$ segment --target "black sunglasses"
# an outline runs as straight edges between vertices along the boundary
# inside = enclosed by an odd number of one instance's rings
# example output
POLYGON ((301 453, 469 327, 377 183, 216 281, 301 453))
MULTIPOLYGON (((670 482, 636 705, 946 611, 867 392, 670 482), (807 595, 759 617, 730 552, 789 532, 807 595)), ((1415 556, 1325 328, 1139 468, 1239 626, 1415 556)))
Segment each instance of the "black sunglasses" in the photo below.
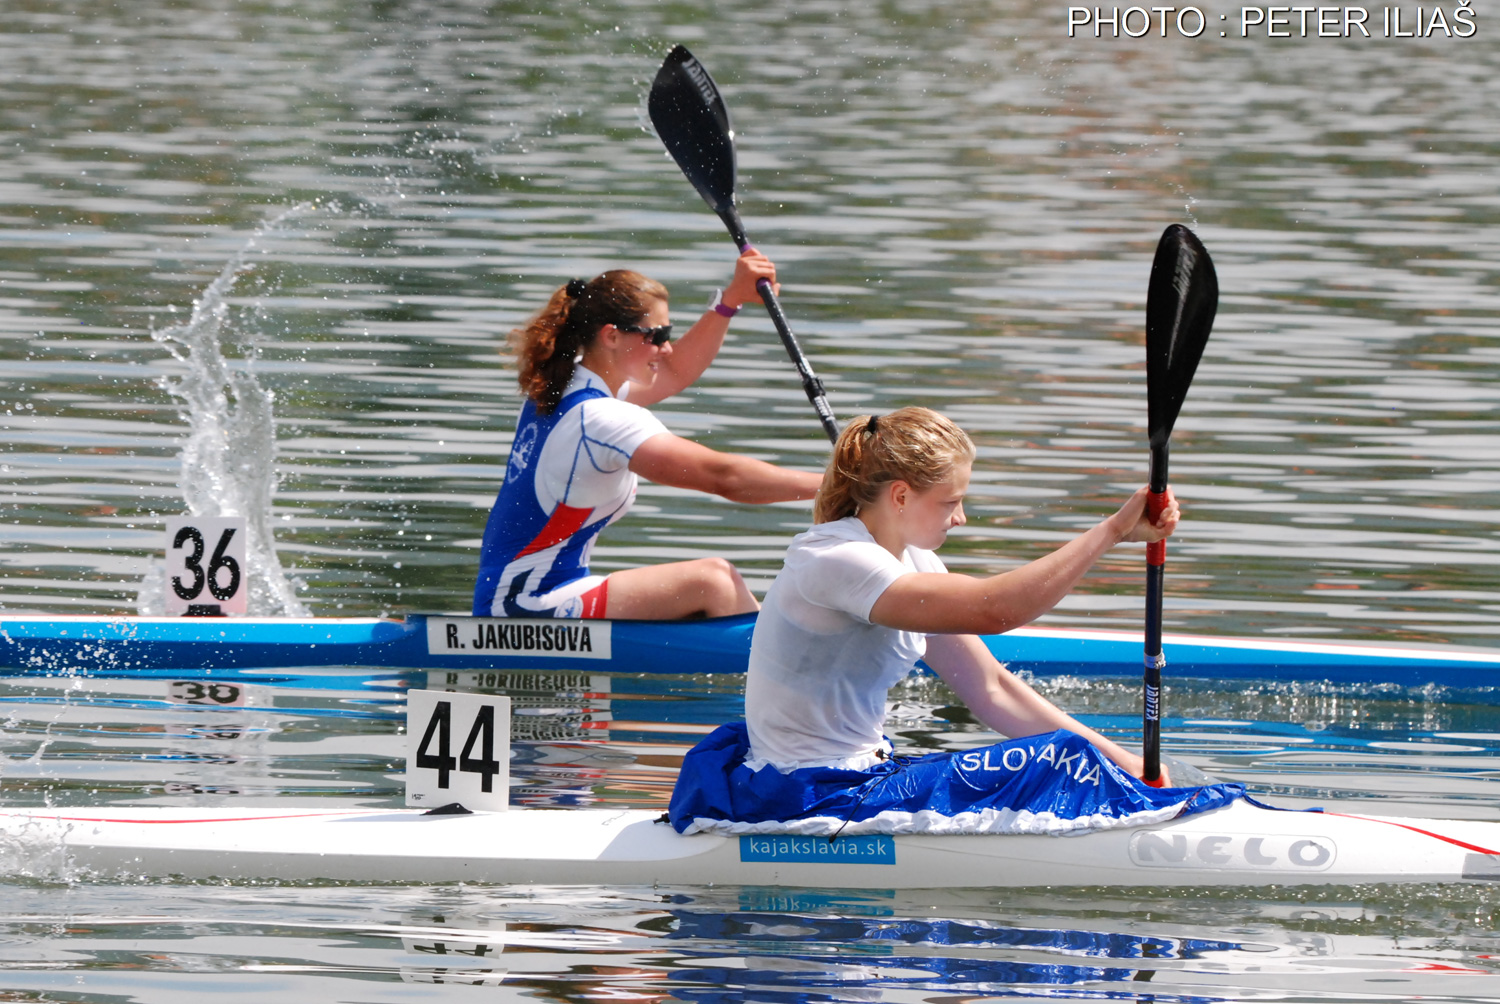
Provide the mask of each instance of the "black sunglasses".
POLYGON ((651 328, 645 328, 635 325, 616 325, 617 330, 624 332, 639 334, 645 337, 654 346, 659 347, 669 342, 671 337, 672 325, 671 323, 651 328))

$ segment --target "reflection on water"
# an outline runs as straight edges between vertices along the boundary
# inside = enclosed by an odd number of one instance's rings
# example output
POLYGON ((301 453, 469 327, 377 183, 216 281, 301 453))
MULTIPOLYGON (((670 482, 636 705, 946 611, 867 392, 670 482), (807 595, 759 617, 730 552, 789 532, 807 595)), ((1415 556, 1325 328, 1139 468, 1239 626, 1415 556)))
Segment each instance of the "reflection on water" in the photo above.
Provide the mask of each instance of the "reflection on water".
POLYGON ((950 1000, 1075 996, 1087 999, 1210 1001, 1266 999, 1291 992, 1307 999, 1409 999, 1429 994, 1460 1001, 1493 1000, 1496 903, 1485 893, 1456 918, 1438 888, 1406 890, 1398 899, 1375 888, 1338 895, 1301 890, 1238 893, 1160 892, 1144 916, 1135 898, 1101 890, 1011 894, 1004 903, 965 893, 801 895, 765 890, 716 891, 631 888, 594 892, 560 889, 272 887, 244 889, 232 903, 203 886, 163 887, 150 917, 133 910, 136 887, 102 884, 63 890, 18 886, 0 917, 9 984, 37 994, 68 993, 76 1000, 100 999, 103 986, 165 1002, 221 989, 329 998, 358 979, 360 1001, 411 1000, 415 984, 499 987, 524 998, 749 1001, 950 1000), (15 965, 40 954, 50 965, 15 965), (1206 937, 1203 924, 1232 934, 1206 937))
MULTIPOLYGON (((172 804, 235 804, 217 796, 294 798, 337 794, 363 804, 398 804, 405 754, 405 689, 438 686, 434 674, 332 670, 299 677, 293 672, 250 673, 239 679, 26 678, 0 681, 1 791, 61 805, 156 802, 168 794, 172 804)), ((1425 699, 1419 692, 1370 697, 1350 688, 1261 685, 1231 691, 1202 682, 1171 688, 1164 737, 1167 753, 1222 780, 1240 781, 1289 805, 1336 799, 1349 806, 1412 814, 1493 818, 1500 706, 1425 699)), ((620 805, 664 808, 685 750, 720 724, 744 717, 739 681, 714 675, 693 677, 533 672, 486 674, 502 678, 474 691, 508 696, 512 703, 512 803, 531 806, 620 805)), ((886 730, 903 756, 958 750, 997 741, 936 677, 915 676, 893 690, 886 730)), ((1093 727, 1129 743, 1139 743, 1139 685, 1127 680, 1038 680, 1038 688, 1093 727)))
MULTIPOLYGON (((642 94, 670 41, 690 44, 726 89, 739 128, 743 213, 753 237, 781 263, 784 304, 841 417, 915 403, 940 405, 981 445, 969 522, 944 551, 955 570, 994 571, 1038 555, 1100 516, 1145 475, 1142 315, 1149 256, 1163 225, 1189 222, 1214 254, 1224 294, 1215 332, 1174 437, 1173 471, 1188 517, 1169 559, 1168 625, 1205 632, 1496 642, 1500 560, 1491 501, 1500 482, 1497 347, 1500 178, 1490 112, 1500 56, 1485 30, 1468 40, 1066 39, 1062 8, 1007 0, 883 0, 690 6, 621 0, 549 8, 513 0, 16 3, 0 6, 0 603, 11 610, 130 611, 165 516, 183 510, 182 453, 194 432, 168 386, 189 373, 153 336, 193 324, 193 303, 212 307, 233 375, 251 372, 276 404, 255 435, 277 449, 260 511, 302 603, 319 613, 461 609, 518 404, 500 340, 563 279, 626 263, 664 280, 684 323, 728 273, 733 248, 646 128, 642 94), (268 231, 263 222, 304 203, 321 209, 268 231), (253 272, 221 283, 254 239, 253 272)), ((1497 946, 1492 889, 1113 891, 822 896, 763 890, 33 884, 0 883, 0 992, 26 1000, 188 1000, 220 988, 309 999, 411 1000, 465 981, 514 998, 793 1001, 1015 998, 1491 1000, 1497 946)), ((400 801, 403 691, 423 678, 325 673, 248 678, 234 695, 188 679, 0 682, 0 789, 7 802, 212 804, 330 797, 385 806, 400 801)), ((1496 709, 1449 694, 1296 685, 1224 687, 1172 687, 1165 743, 1183 761, 1286 802, 1495 818, 1496 709)), ((513 801, 526 805, 663 805, 684 749, 741 707, 735 680, 512 679, 492 683, 516 701, 513 801)), ((670 427, 716 447, 816 469, 827 449, 766 319, 746 310, 705 380, 658 410, 670 427)), ((764 588, 806 506, 745 507, 652 486, 597 550, 601 568, 723 553, 764 588)), ((889 731, 907 751, 959 748, 987 738, 938 684, 918 679, 897 692, 889 731)), ((1049 619, 1101 627, 1139 623, 1140 556, 1122 547, 1049 619)), ((1047 690, 1093 725, 1129 741, 1138 727, 1138 693, 1123 682, 1053 680, 1047 690)))

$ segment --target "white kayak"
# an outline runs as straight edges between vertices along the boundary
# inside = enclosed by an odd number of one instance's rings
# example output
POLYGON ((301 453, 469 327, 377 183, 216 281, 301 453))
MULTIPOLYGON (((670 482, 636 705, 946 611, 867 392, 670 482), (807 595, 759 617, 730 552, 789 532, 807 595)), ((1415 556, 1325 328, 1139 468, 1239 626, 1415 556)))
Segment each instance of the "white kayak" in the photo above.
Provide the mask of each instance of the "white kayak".
POLYGON ((128 876, 139 877, 591 885, 712 884, 873 889, 1055 886, 1206 886, 1476 881, 1500 880, 1500 822, 1436 820, 1273 810, 1241 802, 1158 825, 1101 831, 1079 836, 914 835, 837 837, 679 835, 649 810, 524 809, 466 814, 428 814, 419 809, 349 810, 331 801, 326 808, 129 808, 0 810, 0 859, 9 874, 49 878, 128 876))

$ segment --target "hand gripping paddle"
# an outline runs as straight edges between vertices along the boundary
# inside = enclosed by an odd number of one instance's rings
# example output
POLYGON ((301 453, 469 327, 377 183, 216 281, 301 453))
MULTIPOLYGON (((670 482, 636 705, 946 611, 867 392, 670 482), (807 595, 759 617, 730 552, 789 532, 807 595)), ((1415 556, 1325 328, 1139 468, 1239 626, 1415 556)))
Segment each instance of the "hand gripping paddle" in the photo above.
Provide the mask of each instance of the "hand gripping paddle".
MULTIPOLYGON (((656 76, 648 96, 648 113, 659 137, 684 174, 719 217, 742 252, 750 246, 735 206, 736 161, 731 120, 717 86, 701 63, 682 45, 673 47, 656 76)), ((799 346, 768 280, 762 278, 756 287, 787 352, 798 370, 806 394, 831 442, 836 441, 839 430, 822 385, 799 346)))
MULTIPOLYGON (((1213 262, 1197 237, 1186 227, 1175 224, 1165 229, 1155 254, 1148 288, 1146 330, 1150 466, 1148 515, 1154 522, 1167 503, 1169 437, 1208 339, 1217 308, 1218 286, 1213 262)), ((1144 642, 1145 661, 1143 719, 1144 779, 1150 784, 1160 786, 1160 711, 1161 671, 1166 663, 1161 649, 1165 540, 1147 545, 1147 579, 1144 642)))

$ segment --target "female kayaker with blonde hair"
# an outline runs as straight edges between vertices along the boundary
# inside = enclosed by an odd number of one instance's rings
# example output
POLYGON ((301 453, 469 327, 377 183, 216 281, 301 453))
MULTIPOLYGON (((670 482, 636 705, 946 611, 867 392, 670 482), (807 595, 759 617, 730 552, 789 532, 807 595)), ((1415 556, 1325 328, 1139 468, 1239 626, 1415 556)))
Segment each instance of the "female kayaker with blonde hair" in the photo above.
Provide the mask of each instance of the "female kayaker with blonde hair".
POLYGON ((733 565, 718 557, 616 571, 607 577, 589 574, 589 554, 600 531, 631 508, 638 475, 662 484, 714 493, 733 501, 759 503, 812 498, 820 481, 815 473, 782 469, 748 457, 717 452, 672 434, 646 408, 692 385, 716 357, 734 313, 746 302, 758 302, 757 280, 775 280, 774 264, 753 249, 738 258, 732 280, 677 344, 672 343, 667 289, 633 270, 612 270, 588 280, 574 279, 555 291, 544 308, 512 336, 525 398, 504 479, 484 534, 473 606, 474 615, 540 617, 606 617, 626 619, 674 619, 697 615, 716 616, 756 610, 758 605, 733 565))
POLYGON ((1174 499, 1154 523, 1146 517, 1146 488, 1135 492, 1118 511, 1052 553, 1017 569, 982 578, 948 573, 933 551, 965 520, 963 505, 976 449, 967 435, 947 418, 925 408, 904 408, 886 415, 854 418, 843 431, 816 498, 813 528, 795 538, 756 622, 746 686, 746 723, 722 727, 687 755, 672 801, 671 820, 679 830, 818 833, 856 823, 856 832, 936 831, 1047 832, 1057 807, 1020 811, 1011 802, 1022 764, 1067 765, 1046 776, 1090 790, 1115 786, 1110 807, 1089 813, 1091 820, 1167 811, 1153 802, 1153 792, 1126 777, 1142 773, 1142 758, 1076 721, 1002 666, 977 635, 1009 631, 1053 609, 1100 557, 1121 541, 1150 542, 1172 535, 1180 516, 1174 499), (888 688, 909 674, 918 658, 926 661, 987 727, 1005 736, 1038 738, 1015 748, 993 747, 896 763, 883 731, 888 688))

